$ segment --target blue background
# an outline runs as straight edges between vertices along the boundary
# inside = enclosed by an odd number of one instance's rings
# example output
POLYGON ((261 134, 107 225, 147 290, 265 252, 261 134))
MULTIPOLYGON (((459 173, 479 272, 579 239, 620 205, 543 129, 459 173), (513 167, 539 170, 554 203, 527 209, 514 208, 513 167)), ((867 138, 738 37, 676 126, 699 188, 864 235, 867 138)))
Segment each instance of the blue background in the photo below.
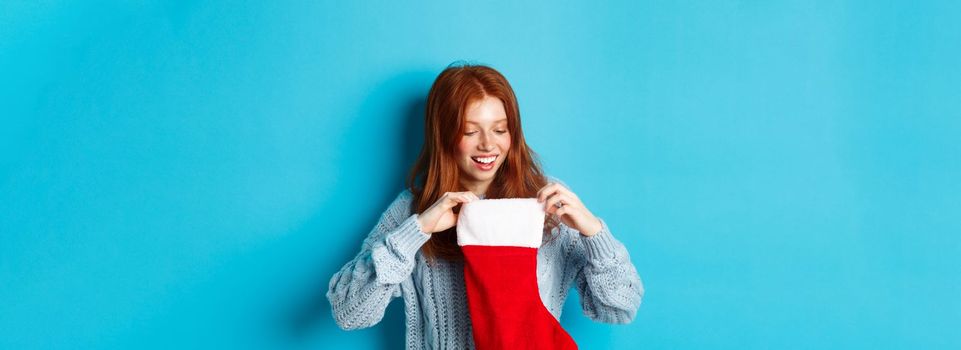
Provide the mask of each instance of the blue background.
POLYGON ((584 349, 664 348, 668 349, 961 348, 961 152, 961 5, 957 2, 646 2, 576 3, 492 2, 413 4, 402 2, 243 2, 153 1, 85 2, 12 0, 0 6, 0 349, 101 348, 318 349, 322 348, 395 349, 403 343, 402 301, 394 299, 383 322, 370 329, 348 332, 335 327, 325 295, 330 276, 355 254, 363 238, 397 193, 421 143, 423 103, 432 80, 448 64, 460 58, 490 64, 507 75, 519 97, 527 140, 542 157, 547 171, 565 181, 628 248, 648 290, 635 322, 616 326, 593 323, 579 312, 576 293, 567 302, 562 322, 584 349))

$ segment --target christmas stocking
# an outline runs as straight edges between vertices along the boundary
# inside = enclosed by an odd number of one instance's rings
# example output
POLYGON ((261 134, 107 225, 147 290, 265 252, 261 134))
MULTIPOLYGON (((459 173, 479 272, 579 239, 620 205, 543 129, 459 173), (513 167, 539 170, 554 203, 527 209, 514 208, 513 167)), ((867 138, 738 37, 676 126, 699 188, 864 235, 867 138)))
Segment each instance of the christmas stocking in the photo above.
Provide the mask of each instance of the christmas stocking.
POLYGON ((459 212, 457 226, 457 238, 465 259, 465 283, 475 345, 478 350, 509 349, 576 349, 577 345, 543 304, 539 294, 536 275, 537 263, 537 250, 541 243, 545 212, 543 203, 538 203, 535 198, 477 200, 463 205, 459 212))

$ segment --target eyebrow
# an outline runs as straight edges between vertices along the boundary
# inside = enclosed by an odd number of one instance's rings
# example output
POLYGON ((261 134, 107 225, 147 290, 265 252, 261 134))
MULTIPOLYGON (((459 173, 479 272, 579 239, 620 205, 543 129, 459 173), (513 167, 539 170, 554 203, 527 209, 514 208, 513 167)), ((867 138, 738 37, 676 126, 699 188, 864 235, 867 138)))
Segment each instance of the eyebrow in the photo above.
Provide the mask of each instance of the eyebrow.
MULTIPOLYGON (((493 122, 496 123, 494 124, 507 121, 507 118, 505 118, 501 119, 493 122)), ((470 121, 466 121, 467 124, 481 125, 478 123, 470 121)))

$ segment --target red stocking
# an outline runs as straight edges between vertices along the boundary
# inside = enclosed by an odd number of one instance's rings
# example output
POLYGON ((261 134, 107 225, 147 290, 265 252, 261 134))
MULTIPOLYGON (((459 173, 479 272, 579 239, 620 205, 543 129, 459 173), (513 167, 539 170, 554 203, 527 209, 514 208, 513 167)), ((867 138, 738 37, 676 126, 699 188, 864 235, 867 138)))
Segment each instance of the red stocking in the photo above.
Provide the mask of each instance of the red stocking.
POLYGON ((473 327, 473 335, 476 348, 480 350, 505 349, 577 349, 576 344, 550 312, 545 308, 539 295, 536 276, 537 262, 537 250, 541 243, 545 212, 543 204, 532 198, 480 200, 464 204, 459 213, 457 227, 458 240, 465 257, 465 278, 469 310, 473 327))

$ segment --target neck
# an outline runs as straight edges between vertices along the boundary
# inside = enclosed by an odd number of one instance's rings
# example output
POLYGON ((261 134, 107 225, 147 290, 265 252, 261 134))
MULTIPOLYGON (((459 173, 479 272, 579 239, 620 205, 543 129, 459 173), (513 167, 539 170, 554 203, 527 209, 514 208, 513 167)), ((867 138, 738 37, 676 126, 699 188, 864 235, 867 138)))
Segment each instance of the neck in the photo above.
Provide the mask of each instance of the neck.
POLYGON ((468 190, 472 192, 479 197, 484 197, 491 182, 491 181, 478 182, 474 182, 462 180, 462 186, 468 190))

